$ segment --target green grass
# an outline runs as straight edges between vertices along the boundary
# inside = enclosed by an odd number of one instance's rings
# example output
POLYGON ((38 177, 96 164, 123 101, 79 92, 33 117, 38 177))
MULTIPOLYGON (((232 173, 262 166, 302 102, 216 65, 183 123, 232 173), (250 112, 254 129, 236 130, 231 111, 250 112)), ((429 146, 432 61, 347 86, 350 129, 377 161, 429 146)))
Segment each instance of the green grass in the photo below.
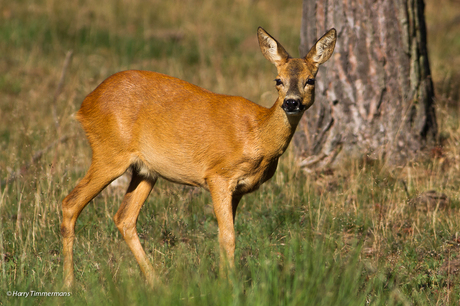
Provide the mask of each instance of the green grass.
POLYGON ((15 179, 0 188, 0 305, 52 304, 150 304, 245 305, 457 305, 460 299, 459 272, 460 265, 459 208, 460 128, 455 63, 459 61, 458 26, 447 23, 460 13, 454 2, 443 0, 441 5, 427 1, 427 16, 433 77, 436 85, 440 131, 442 145, 423 161, 392 169, 378 162, 352 161, 337 170, 306 174, 296 169, 291 149, 283 156, 276 175, 258 191, 244 197, 238 209, 235 229, 237 233, 236 270, 226 279, 219 276, 217 226, 209 193, 159 181, 142 209, 138 222, 138 231, 147 254, 162 281, 153 289, 146 286, 136 262, 112 221, 123 195, 123 189, 109 188, 85 208, 77 222, 74 253, 76 286, 70 297, 7 297, 7 291, 62 291, 61 224, 60 203, 89 167, 91 153, 83 132, 73 117, 85 96, 113 72, 131 68, 157 71, 185 79, 213 91, 244 96, 263 105, 270 105, 275 100, 274 69, 259 52, 255 33, 259 25, 277 37, 291 54, 297 56, 302 1, 271 2, 267 1, 133 1, 65 2, 44 0, 40 1, 0 1, 0 182, 18 174, 15 179), (409 200, 432 188, 447 195, 450 201, 446 206, 426 208, 409 200), (64 87, 52 106, 66 53, 73 49, 73 59, 66 72, 64 87), (30 163, 34 156, 64 134, 70 139, 43 151, 42 157, 30 163), (53 107, 60 123, 56 128, 53 107))
MULTIPOLYGON (((237 216, 236 230, 237 234, 236 272, 230 276, 231 283, 219 277, 218 261, 217 226, 207 193, 162 182, 156 188, 141 212, 138 227, 145 249, 157 269, 162 283, 152 290, 145 286, 136 262, 111 221, 121 197, 116 191, 106 192, 91 203, 78 219, 75 258, 77 285, 70 298, 8 298, 7 304, 47 303, 89 303, 116 304, 147 303, 153 296, 159 304, 278 304, 287 305, 307 303, 317 305, 361 305, 365 304, 384 305, 412 303, 429 305, 438 302, 458 303, 460 291, 457 274, 449 275, 445 267, 450 260, 454 266, 458 264, 458 243, 454 242, 458 224, 451 214, 456 214, 457 198, 448 210, 423 214, 409 208, 402 185, 389 183, 387 188, 371 186, 365 182, 372 181, 382 184, 393 177, 376 166, 372 166, 347 180, 343 178, 327 192, 311 189, 311 185, 318 186, 302 174, 294 171, 278 172, 273 181, 263 186, 261 190, 244 198, 237 216), (378 203, 387 203, 381 208, 378 203)), ((2 251, 5 260, 2 265, 2 291, 61 291, 62 277, 59 229, 59 202, 75 180, 51 178, 34 182, 30 194, 26 193, 29 183, 11 183, 17 190, 7 189, 2 195, 2 251)), ((456 187, 447 184, 445 192, 456 187)))

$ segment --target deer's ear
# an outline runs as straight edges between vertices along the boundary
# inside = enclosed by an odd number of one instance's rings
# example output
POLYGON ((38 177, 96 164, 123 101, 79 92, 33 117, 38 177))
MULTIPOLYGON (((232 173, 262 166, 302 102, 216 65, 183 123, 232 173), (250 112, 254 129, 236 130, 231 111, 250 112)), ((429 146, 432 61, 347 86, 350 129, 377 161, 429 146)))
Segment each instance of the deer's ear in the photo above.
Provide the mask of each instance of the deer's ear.
POLYGON ((258 30, 258 35, 259 45, 262 52, 265 57, 271 62, 277 66, 281 65, 281 64, 285 63, 290 56, 285 50, 280 43, 264 30, 263 28, 259 27, 258 30))
POLYGON ((335 47, 337 35, 336 31, 333 27, 332 29, 322 36, 311 49, 305 58, 305 60, 313 64, 317 68, 331 57, 335 47))

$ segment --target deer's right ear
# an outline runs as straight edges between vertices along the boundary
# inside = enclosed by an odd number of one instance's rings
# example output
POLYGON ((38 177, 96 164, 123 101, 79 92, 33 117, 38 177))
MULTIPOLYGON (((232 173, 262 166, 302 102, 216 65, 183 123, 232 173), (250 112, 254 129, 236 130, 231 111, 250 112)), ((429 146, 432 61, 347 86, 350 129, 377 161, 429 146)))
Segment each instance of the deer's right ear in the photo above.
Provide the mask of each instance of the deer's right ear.
POLYGON ((263 28, 259 27, 258 30, 258 35, 259 45, 264 56, 271 62, 277 66, 281 65, 281 64, 285 63, 290 56, 285 50, 280 43, 275 40, 271 35, 266 32, 263 28))

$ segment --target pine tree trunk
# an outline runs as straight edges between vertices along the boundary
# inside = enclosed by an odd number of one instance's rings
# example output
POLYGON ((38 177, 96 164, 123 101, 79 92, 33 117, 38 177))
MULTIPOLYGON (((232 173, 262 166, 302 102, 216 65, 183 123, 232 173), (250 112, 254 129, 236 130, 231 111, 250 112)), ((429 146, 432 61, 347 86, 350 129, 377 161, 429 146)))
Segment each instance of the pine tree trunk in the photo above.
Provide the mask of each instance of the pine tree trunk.
POLYGON ((316 96, 315 103, 304 115, 294 138, 294 144, 300 160, 300 165, 308 169, 329 167, 348 159, 366 156, 373 159, 381 159, 391 163, 402 163, 417 156, 420 151, 435 141, 437 130, 436 116, 434 108, 434 93, 427 53, 423 0, 364 0, 360 1, 338 0, 304 0, 301 35, 300 56, 306 55, 310 46, 328 29, 335 27, 338 32, 338 38, 334 54, 325 66, 318 73, 316 81, 316 96))

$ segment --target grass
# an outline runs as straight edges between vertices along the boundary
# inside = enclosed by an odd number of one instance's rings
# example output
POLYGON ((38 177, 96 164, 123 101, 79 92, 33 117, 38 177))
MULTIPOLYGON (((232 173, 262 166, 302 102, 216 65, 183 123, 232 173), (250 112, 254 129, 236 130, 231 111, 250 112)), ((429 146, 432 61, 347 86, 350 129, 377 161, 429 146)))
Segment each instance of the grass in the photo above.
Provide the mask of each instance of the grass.
POLYGON ((73 116, 85 96, 110 74, 125 69, 141 69, 157 71, 178 77, 217 92, 241 95, 268 106, 275 100, 274 69, 260 54, 255 33, 259 24, 278 38, 292 55, 297 55, 301 12, 301 0, 275 3, 261 0, 217 1, 99 1, 97 5, 89 1, 70 2, 44 1, 0 1, 0 148, 0 180, 15 177, 0 189, 0 305, 53 304, 149 304, 153 301, 160 305, 188 304, 375 305, 457 305, 460 299, 459 272, 460 265, 459 212, 460 125, 458 115, 458 73, 454 68, 459 59, 458 24, 451 22, 460 12, 454 1, 427 1, 427 17, 433 78, 436 87, 441 146, 432 150, 430 158, 392 169, 377 161, 351 161, 340 168, 306 175, 294 167, 294 155, 290 150, 283 156, 277 174, 258 191, 244 197, 237 212, 236 271, 230 276, 231 282, 219 277, 218 261, 217 225, 208 193, 159 181, 139 215, 138 228, 144 247, 162 281, 153 290, 145 286, 138 266, 111 219, 123 197, 123 190, 115 187, 105 191, 85 208, 77 223, 77 237, 74 250, 77 285, 70 297, 8 297, 6 292, 62 292, 61 240, 59 230, 61 220, 60 203, 83 175, 90 163, 90 150, 83 133, 73 116), (419 195, 429 190, 445 194, 449 200, 430 207, 419 195), (62 91, 56 93, 66 53, 73 49, 73 59, 66 72, 62 91), (44 149, 62 136, 69 136, 68 140, 44 149), (35 159, 37 151, 44 154, 35 159))

